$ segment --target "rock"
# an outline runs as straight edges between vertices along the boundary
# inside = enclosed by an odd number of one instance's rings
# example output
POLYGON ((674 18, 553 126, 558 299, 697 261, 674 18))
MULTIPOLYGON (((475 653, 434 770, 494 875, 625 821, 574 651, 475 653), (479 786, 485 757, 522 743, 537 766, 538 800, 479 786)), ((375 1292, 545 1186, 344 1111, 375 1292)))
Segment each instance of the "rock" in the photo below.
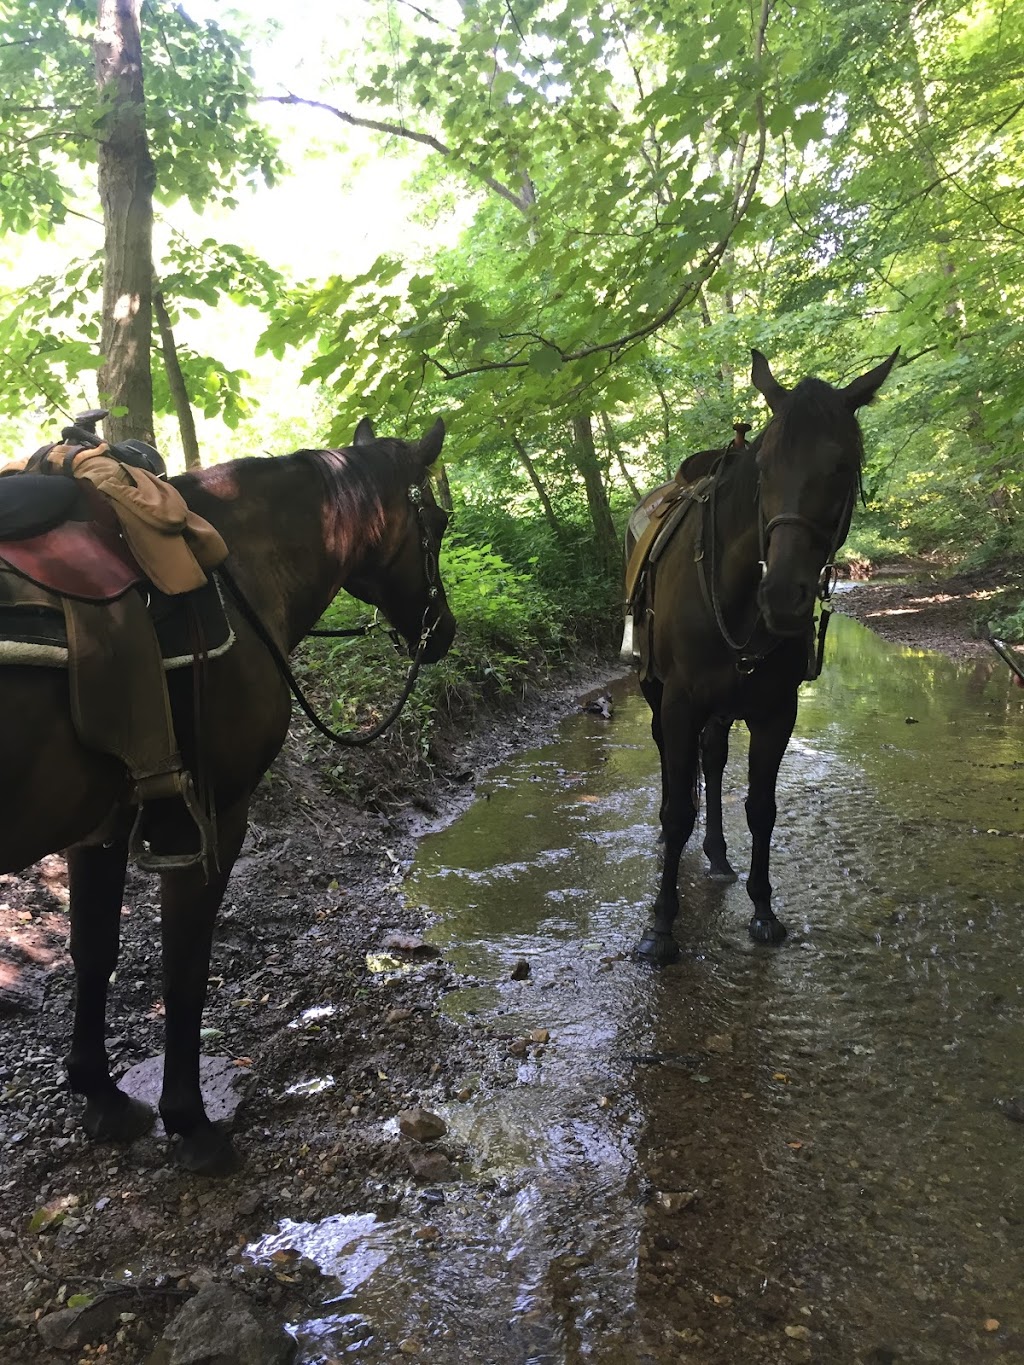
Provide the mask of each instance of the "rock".
POLYGON ((696 1200, 697 1196, 695 1192, 691 1191, 670 1192, 662 1191, 657 1194, 657 1203, 669 1213, 677 1213, 691 1206, 696 1200))
POLYGON ((411 953, 418 957, 425 958, 435 958, 441 956, 441 950, 435 945, 428 943, 421 938, 396 931, 387 935, 382 942, 383 948, 411 953))
POLYGON ((784 1330, 786 1335, 789 1339, 802 1341, 810 1339, 811 1334, 810 1329, 804 1325, 787 1325, 784 1330))
POLYGON ((83 1307, 63 1309, 46 1315, 37 1322, 37 1330, 50 1349, 59 1352, 79 1352, 87 1343, 95 1342, 112 1333, 122 1324, 120 1314, 138 1306, 138 1296, 131 1292, 113 1292, 99 1297, 83 1307))
POLYGON ((439 1183, 454 1178, 456 1168, 442 1152, 413 1150, 408 1155, 409 1168, 415 1178, 425 1183, 439 1183))
POLYGON ((518 981, 529 979, 531 972, 531 966, 530 961, 520 958, 513 966, 510 972, 510 979, 518 981))
POLYGON ((414 1013, 411 1008, 397 1007, 392 1009, 386 1014, 385 1022, 390 1025, 408 1020, 414 1013))
POLYGON ((167 1365, 287 1365, 294 1358, 296 1343, 274 1319, 239 1290, 213 1283, 204 1286, 168 1323, 162 1341, 173 1347, 167 1365))
POLYGON ((242 1194, 235 1203, 235 1210, 240 1217, 250 1217, 258 1211, 263 1203, 263 1196, 261 1192, 255 1189, 242 1194))
MULTIPOLYGON (((224 1056, 212 1057, 202 1056, 200 1060, 200 1081, 204 1106, 211 1122, 231 1120, 255 1084, 252 1068, 235 1065, 233 1059, 224 1056)), ((132 1097, 157 1108, 163 1077, 163 1054, 159 1054, 130 1068, 119 1081, 119 1087, 132 1097)), ((158 1122, 158 1131, 162 1131, 162 1126, 158 1122)))
POLYGON ((399 1129, 403 1135, 421 1143, 432 1141, 444 1136, 448 1130, 446 1122, 439 1116, 421 1107, 399 1112, 398 1117, 399 1129))

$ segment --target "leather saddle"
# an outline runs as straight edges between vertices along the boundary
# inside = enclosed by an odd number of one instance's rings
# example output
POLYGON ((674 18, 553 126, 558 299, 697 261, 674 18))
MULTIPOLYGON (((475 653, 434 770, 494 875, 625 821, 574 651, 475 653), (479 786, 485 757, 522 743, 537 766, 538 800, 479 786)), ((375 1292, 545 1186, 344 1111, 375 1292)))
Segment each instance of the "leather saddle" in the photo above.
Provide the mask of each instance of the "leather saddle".
MULTIPOLYGON (((54 446, 44 446, 21 470, 0 475, 0 664, 64 668, 68 671, 73 722, 83 746, 118 757, 132 778, 131 801, 139 807, 131 840, 131 854, 141 867, 158 872, 202 863, 208 870, 215 856, 212 808, 199 802, 191 774, 184 769, 173 727, 165 670, 191 664, 197 676, 207 658, 224 652, 234 641, 215 577, 199 589, 170 596, 157 592, 132 554, 110 501, 86 480, 62 476, 61 469, 35 473, 54 446), (160 850, 149 836, 147 815, 157 803, 182 800, 197 831, 197 848, 185 852, 160 850)), ((127 442, 105 449, 119 459, 162 477, 164 461, 144 442, 127 442)), ((99 444, 94 428, 105 412, 93 409, 62 433, 72 455, 99 444)))

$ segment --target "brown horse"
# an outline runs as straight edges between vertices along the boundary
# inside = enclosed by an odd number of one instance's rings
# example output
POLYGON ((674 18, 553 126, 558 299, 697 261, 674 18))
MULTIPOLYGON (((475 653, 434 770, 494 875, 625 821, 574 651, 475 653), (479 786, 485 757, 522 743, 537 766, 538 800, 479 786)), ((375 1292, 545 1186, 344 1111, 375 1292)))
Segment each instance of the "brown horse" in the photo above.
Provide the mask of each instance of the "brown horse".
POLYGON ((661 756, 663 868, 652 920, 636 952, 658 965, 676 960, 680 952, 672 931, 679 907, 677 883, 681 854, 695 824, 701 767, 705 778, 707 815, 704 847, 714 877, 734 881, 722 829, 722 781, 731 722, 742 718, 750 730, 747 819, 753 843, 747 889, 754 906, 748 932, 758 943, 778 944, 787 932, 770 907, 769 851, 776 815, 776 777, 796 719, 798 687, 807 675, 817 591, 846 535, 859 489, 863 446, 855 411, 874 397, 899 352, 840 390, 812 377, 788 391, 775 380, 763 354, 753 351, 752 379, 774 414, 762 434, 750 446, 723 450, 711 493, 688 512, 648 577, 647 594, 652 659, 641 689, 652 711, 652 732, 661 756))
MULTIPOLYGON (((305 450, 285 457, 241 459, 173 480, 189 506, 215 526, 230 549, 229 570, 283 656, 294 650, 341 588, 379 609, 424 663, 446 654, 456 630, 437 571, 437 557, 447 518, 431 494, 426 472, 441 450, 445 430, 440 420, 417 444, 377 438, 365 418, 347 450, 305 450)), ((121 1091, 110 1076, 104 1038, 107 985, 118 958, 120 917, 132 819, 126 771, 116 760, 81 747, 72 724, 67 674, 56 668, 0 667, 0 751, 5 776, 0 797, 0 870, 18 871, 48 852, 68 848, 72 953, 77 985, 73 1038, 67 1065, 71 1087, 85 1097, 84 1127, 97 1139, 132 1140, 151 1127, 153 1112, 121 1091)), ((230 1138, 212 1125, 205 1113, 199 1085, 200 1033, 215 917, 244 837, 250 797, 284 741, 290 718, 290 693, 266 643, 225 594, 236 639, 230 650, 208 661, 201 756, 216 810, 217 868, 208 877, 199 866, 161 873, 165 1059, 160 1114, 185 1168, 211 1175, 231 1169, 235 1160, 230 1138)), ((190 669, 168 673, 175 728, 186 765, 195 772, 197 753, 190 669)), ((149 833, 165 849, 181 845, 184 834, 177 805, 149 833)))

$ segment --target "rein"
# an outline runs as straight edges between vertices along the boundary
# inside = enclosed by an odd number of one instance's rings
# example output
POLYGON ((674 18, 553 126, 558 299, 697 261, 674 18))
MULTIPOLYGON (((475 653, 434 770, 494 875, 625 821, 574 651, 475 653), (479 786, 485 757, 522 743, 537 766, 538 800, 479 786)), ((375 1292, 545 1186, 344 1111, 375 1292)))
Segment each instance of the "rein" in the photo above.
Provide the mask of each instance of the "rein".
MULTIPOLYGON (((729 453, 735 447, 731 445, 723 449, 707 501, 698 540, 696 557, 699 580, 706 604, 713 615, 723 641, 734 654, 737 671, 747 675, 782 642, 783 637, 775 635, 766 627, 770 641, 765 649, 751 651, 750 646, 759 628, 765 624, 762 611, 758 606, 750 631, 742 642, 735 639, 726 624, 718 591, 715 567, 715 504, 719 480, 729 453), (704 519, 708 522, 709 538, 708 566, 705 570, 704 519)), ((758 477, 756 498, 760 555, 759 562, 762 578, 767 568, 767 547, 772 530, 781 525, 798 525, 827 546, 827 557, 820 574, 816 594, 822 609, 817 625, 813 670, 805 680, 817 679, 822 669, 827 628, 832 609, 829 604, 836 582, 834 557, 846 534, 859 488, 863 498, 863 488, 859 478, 851 492, 833 534, 829 535, 813 522, 797 513, 781 513, 765 523, 761 506, 761 485, 758 477)))
MULTIPOLYGON (((422 661, 423 653, 440 620, 440 614, 436 612, 434 622, 428 625, 428 618, 438 596, 437 581, 438 562, 423 519, 423 495, 420 485, 410 485, 407 495, 416 512, 428 587, 428 602, 423 614, 419 639, 402 692, 389 713, 370 730, 341 732, 334 730, 319 718, 297 680, 284 653, 270 634, 256 610, 248 600, 228 569, 223 564, 216 570, 230 591, 241 613, 267 648, 279 672, 307 718, 317 731, 336 744, 354 748, 368 744, 384 733, 399 716, 413 690, 422 661)), ((380 622, 374 621, 363 626, 347 629, 316 629, 306 632, 307 636, 334 638, 364 636, 378 628, 380 622)))

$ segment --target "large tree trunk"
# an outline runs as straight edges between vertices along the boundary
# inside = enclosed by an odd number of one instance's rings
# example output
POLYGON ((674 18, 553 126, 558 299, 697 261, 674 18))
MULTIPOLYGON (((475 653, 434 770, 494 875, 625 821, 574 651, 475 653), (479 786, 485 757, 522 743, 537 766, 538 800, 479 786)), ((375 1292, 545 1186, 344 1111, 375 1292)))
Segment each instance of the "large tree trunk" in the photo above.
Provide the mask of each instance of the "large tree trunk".
POLYGON ((154 172, 146 135, 139 14, 142 0, 98 0, 98 24, 95 42, 95 70, 100 93, 101 118, 98 163, 98 189, 104 217, 105 254, 102 329, 102 349, 105 359, 99 378, 101 401, 107 406, 127 410, 106 420, 107 440, 115 441, 131 437, 153 442, 153 398, 150 359, 152 324, 152 201, 154 172))

